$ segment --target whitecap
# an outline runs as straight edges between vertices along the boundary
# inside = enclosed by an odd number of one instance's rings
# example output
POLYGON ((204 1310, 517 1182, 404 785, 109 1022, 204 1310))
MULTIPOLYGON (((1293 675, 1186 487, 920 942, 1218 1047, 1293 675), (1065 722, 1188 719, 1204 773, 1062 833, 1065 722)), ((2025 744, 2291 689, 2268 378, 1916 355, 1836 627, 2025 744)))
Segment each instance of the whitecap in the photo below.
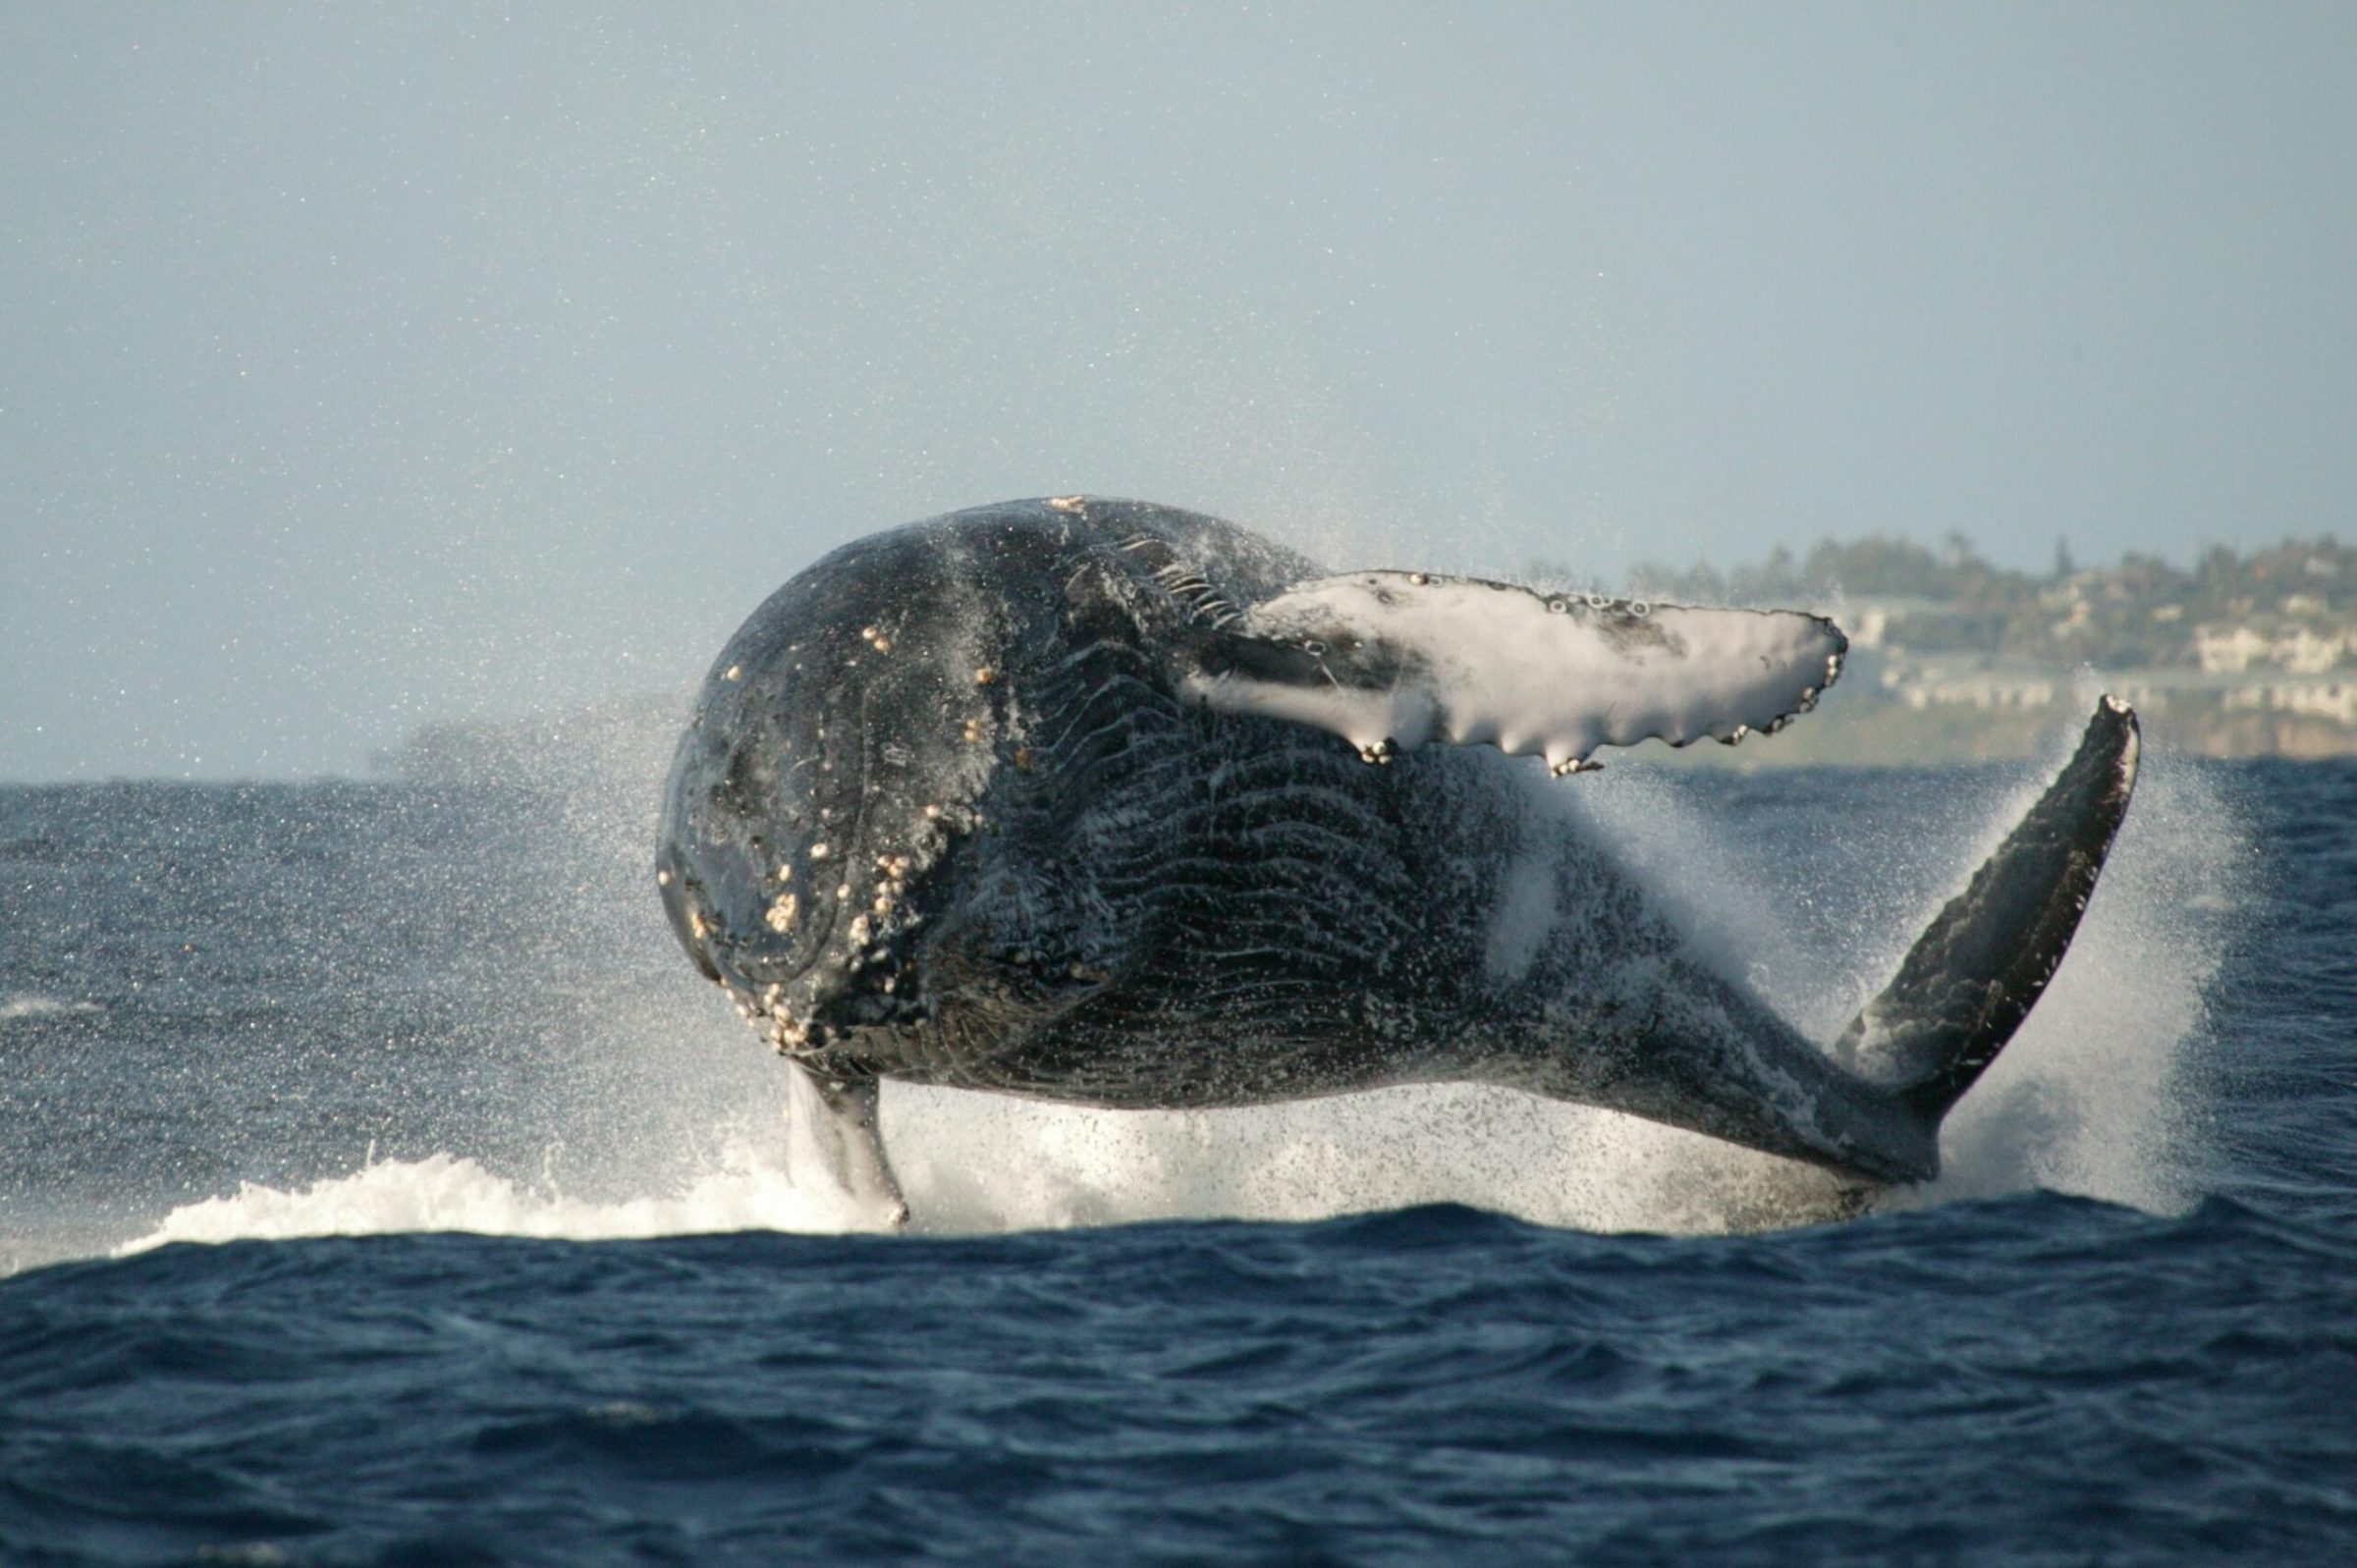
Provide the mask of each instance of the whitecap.
POLYGON ((62 999, 26 991, 0 998, 0 1023, 27 1019, 98 1013, 106 1010, 100 1003, 83 1000, 62 999))
POLYGON ((468 1158, 440 1151, 418 1160, 373 1159, 352 1173, 287 1189, 247 1181, 234 1193, 175 1207, 151 1231, 114 1249, 119 1257, 172 1243, 417 1232, 456 1232, 569 1239, 609 1239, 758 1229, 833 1233, 856 1227, 859 1216, 838 1198, 795 1186, 785 1168, 742 1143, 725 1147, 713 1165, 674 1192, 610 1200, 576 1198, 552 1185, 518 1181, 468 1158))

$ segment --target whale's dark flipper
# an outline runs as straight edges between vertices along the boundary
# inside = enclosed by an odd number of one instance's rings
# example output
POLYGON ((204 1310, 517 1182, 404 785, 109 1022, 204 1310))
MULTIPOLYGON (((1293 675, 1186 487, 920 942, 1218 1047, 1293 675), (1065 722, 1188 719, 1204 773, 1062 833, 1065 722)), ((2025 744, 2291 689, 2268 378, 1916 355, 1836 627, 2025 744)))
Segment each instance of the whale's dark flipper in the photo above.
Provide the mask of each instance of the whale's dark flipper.
POLYGON ((2102 699, 2074 757, 2018 826, 1919 938, 1888 988, 1850 1023, 1836 1047, 1836 1054, 1891 1090, 1904 1108, 1932 1129, 1997 1056, 2040 997, 2072 938, 2130 799, 2138 765, 2139 731, 2132 709, 2109 696, 2102 699))
POLYGON ((873 1077, 843 1079, 793 1062, 790 1066, 791 1095, 789 1114, 826 1177, 891 1229, 905 1223, 909 1212, 883 1145, 879 1119, 879 1085, 873 1077))

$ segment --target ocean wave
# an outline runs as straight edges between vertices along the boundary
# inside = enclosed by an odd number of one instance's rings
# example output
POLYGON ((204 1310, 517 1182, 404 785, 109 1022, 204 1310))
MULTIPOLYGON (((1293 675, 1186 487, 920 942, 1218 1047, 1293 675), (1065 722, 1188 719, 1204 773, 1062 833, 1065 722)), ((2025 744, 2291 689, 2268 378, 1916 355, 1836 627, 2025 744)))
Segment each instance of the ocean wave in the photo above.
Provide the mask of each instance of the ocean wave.
POLYGON ((603 1201, 572 1197, 552 1187, 517 1181, 466 1157, 438 1152, 419 1160, 372 1159, 357 1171, 292 1189, 246 1181, 235 1193, 174 1208, 150 1232, 114 1249, 120 1257, 171 1243, 415 1232, 457 1232, 567 1239, 616 1239, 760 1229, 829 1233, 857 1228, 857 1215, 827 1194, 796 1187, 784 1167, 765 1161, 747 1145, 732 1145, 713 1166, 675 1194, 603 1201))
POLYGON ((0 997, 0 1023, 28 1019, 98 1013, 106 1010, 100 1003, 83 1000, 62 999, 36 993, 25 992, 0 997))

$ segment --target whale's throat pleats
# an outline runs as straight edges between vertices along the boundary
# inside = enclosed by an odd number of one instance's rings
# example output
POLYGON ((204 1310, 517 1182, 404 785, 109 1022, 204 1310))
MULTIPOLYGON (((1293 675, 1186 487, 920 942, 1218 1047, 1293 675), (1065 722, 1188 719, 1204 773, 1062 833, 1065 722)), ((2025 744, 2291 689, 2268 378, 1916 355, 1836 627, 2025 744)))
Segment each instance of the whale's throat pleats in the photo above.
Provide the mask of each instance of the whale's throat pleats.
POLYGON ((1809 710, 1839 672, 1847 640, 1830 621, 1800 612, 1698 609, 1576 594, 1545 594, 1515 585, 1415 572, 1360 571, 1300 583, 1190 637, 1180 684, 1191 695, 1219 711, 1286 719, 1341 734, 1373 760, 1424 743, 1488 744, 1513 755, 1540 754, 1559 772, 1571 771, 1601 745, 1626 746, 1651 737, 1680 746, 1707 736, 1730 743, 1809 710))

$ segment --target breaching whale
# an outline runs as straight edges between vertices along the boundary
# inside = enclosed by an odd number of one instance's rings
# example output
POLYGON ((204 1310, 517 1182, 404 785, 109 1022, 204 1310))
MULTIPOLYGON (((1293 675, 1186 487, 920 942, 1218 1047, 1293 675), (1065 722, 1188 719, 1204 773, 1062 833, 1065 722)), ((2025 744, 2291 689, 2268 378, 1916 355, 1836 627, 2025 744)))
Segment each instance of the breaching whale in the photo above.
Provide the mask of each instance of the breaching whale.
POLYGON ((1618 1109, 1831 1169, 1868 1190, 1935 1175, 1941 1120, 2009 1039, 2060 962, 2128 803, 2139 754, 2134 714, 2103 698, 2073 758, 1840 1036, 1820 1049, 1710 961, 1595 835, 1539 800, 1546 775, 1580 771, 1598 746, 1737 740, 1807 711, 1839 673, 1846 640, 1828 620, 1797 613, 1659 606, 1412 571, 1324 572, 1304 559, 1228 522, 1151 504, 1071 497, 977 508, 865 538, 823 558, 762 603, 715 661, 669 776, 656 873, 667 914, 689 957, 790 1061, 795 1101, 836 1179, 890 1224, 907 1216, 879 1133, 877 1084, 887 1078, 1111 1108, 1236 1107, 1424 1081, 1475 1081, 1618 1109))

